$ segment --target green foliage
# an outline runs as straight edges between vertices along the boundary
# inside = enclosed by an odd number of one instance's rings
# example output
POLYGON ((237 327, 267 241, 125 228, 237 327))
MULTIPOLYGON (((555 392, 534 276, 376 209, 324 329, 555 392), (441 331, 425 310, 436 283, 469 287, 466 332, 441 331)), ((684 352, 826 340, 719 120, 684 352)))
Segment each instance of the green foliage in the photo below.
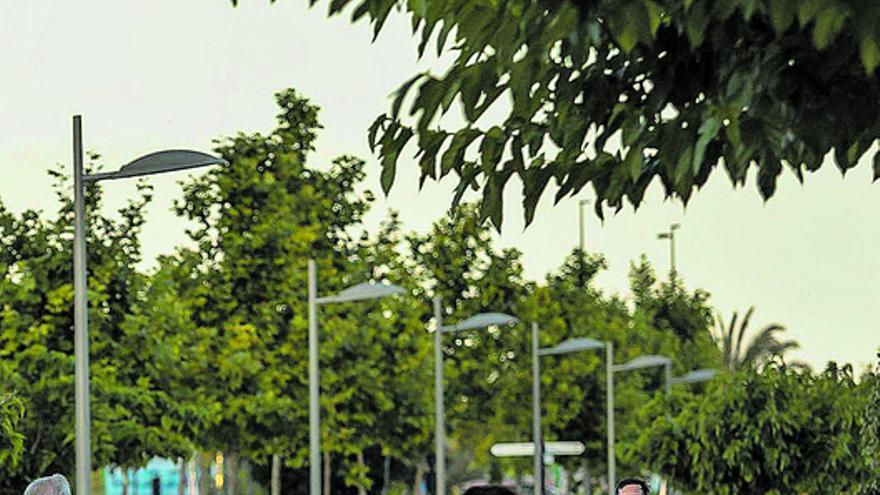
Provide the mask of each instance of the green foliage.
MULTIPOLYGON (((523 275, 519 251, 494 248, 489 227, 481 222, 478 207, 463 204, 426 234, 410 236, 414 262, 424 273, 424 284, 443 296, 447 322, 454 322, 480 311, 502 311, 518 316, 525 324, 502 328, 461 333, 444 341, 447 408, 451 444, 456 452, 469 451, 473 456, 472 464, 488 472, 498 463, 488 457, 488 449, 495 442, 524 441, 532 436, 528 407, 531 402, 531 336, 528 322, 539 322, 541 345, 546 348, 573 337, 590 337, 615 342, 617 362, 652 353, 676 356, 676 372, 683 373, 696 368, 717 366, 720 357, 708 333, 711 315, 704 292, 687 293, 680 283, 659 283, 647 262, 633 271, 633 289, 641 294, 633 309, 622 298, 605 295, 593 286, 594 276, 606 267, 601 256, 576 251, 542 284, 527 281, 523 275)), ((543 359, 542 392, 544 431, 548 439, 583 440, 587 445, 586 459, 605 459, 605 353, 589 352, 543 359)), ((634 412, 662 387, 662 374, 651 372, 622 374, 617 387, 618 437, 623 444, 634 440, 639 433, 638 419, 634 412)), ((507 460, 500 463, 511 473, 529 472, 528 460, 507 460)), ((596 476, 605 470, 601 460, 592 467, 596 476)), ((624 461, 621 468, 635 467, 624 461)))
POLYGON ((185 182, 183 198, 175 204, 178 214, 196 224, 188 233, 198 247, 197 251, 184 250, 168 261, 170 286, 182 300, 197 337, 187 345, 209 357, 199 364, 202 369, 195 386, 212 396, 212 400, 222 405, 217 422, 202 434, 200 443, 207 448, 260 457, 275 453, 304 458, 306 403, 293 397, 306 397, 306 261, 310 256, 319 259, 322 291, 338 287, 350 246, 347 229, 359 222, 371 199, 370 193, 356 194, 353 188, 363 177, 363 161, 350 157, 339 157, 327 173, 307 168, 304 162, 316 139, 318 109, 290 89, 275 96, 280 109, 277 127, 269 134, 240 134, 219 142, 217 152, 231 164, 185 182))
POLYGON ((708 385, 706 393, 699 396, 678 392, 670 398, 658 398, 643 410, 642 417, 647 426, 630 452, 647 467, 668 477, 677 487, 689 492, 714 493, 721 495, 745 493, 846 493, 876 479, 876 465, 871 472, 871 457, 862 448, 862 427, 873 414, 865 415, 875 377, 869 377, 860 384, 855 383, 850 367, 839 368, 832 362, 824 372, 818 375, 782 366, 768 366, 762 371, 751 369, 723 375, 708 385))
MULTIPOLYGON (((355 157, 341 157, 320 170, 305 165, 320 128, 317 108, 291 89, 278 94, 278 124, 269 134, 238 134, 217 143, 217 150, 231 165, 185 181, 176 212, 190 222, 189 236, 193 246, 159 258, 156 269, 141 274, 139 234, 151 190, 141 185, 140 195, 111 218, 100 214, 101 190, 93 184, 88 189, 93 453, 95 465, 138 466, 154 455, 187 457, 194 452, 224 451, 226 458, 265 463, 271 455, 281 455, 296 483, 307 460, 306 258, 317 259, 321 296, 364 281, 390 281, 407 289, 405 296, 368 302, 325 305, 320 308, 322 381, 323 449, 332 458, 331 490, 377 492, 385 456, 391 459, 395 480, 420 472, 432 442, 432 295, 442 295, 445 322, 450 324, 482 311, 503 311, 540 324, 542 347, 583 336, 614 342, 617 363, 648 353, 675 356, 675 374, 720 365, 723 357, 711 338, 712 312, 706 291, 686 289, 681 279, 660 280, 645 258, 631 265, 631 299, 603 293, 593 283, 606 264, 601 256, 576 250, 541 283, 526 279, 519 250, 497 248, 482 206, 460 205, 425 233, 406 233, 393 212, 375 233, 366 232, 361 223, 373 197, 361 188, 365 164, 355 157)), ((684 486, 723 493, 751 493, 754 486, 773 488, 780 472, 811 473, 809 478, 781 477, 784 486, 815 494, 821 485, 844 489, 848 480, 876 479, 876 375, 855 384, 849 370, 832 368, 820 377, 773 367, 723 378, 702 397, 676 393, 670 401, 650 401, 663 387, 658 369, 622 374, 617 381, 617 420, 621 470, 651 465, 684 486), (733 485, 727 472, 751 481, 769 485, 733 485)), ((71 254, 72 208, 63 174, 55 171, 61 208, 55 220, 31 210, 13 214, 0 205, 0 482, 0 493, 17 493, 33 477, 53 472, 73 473, 73 380, 71 254)), ((481 471, 496 477, 530 470, 526 460, 504 462, 487 458, 491 443, 530 439, 531 338, 528 324, 459 333, 444 340, 447 404, 453 461, 449 472, 465 477, 481 471)), ((604 354, 590 351, 576 356, 548 357, 542 361, 544 430, 548 439, 583 439, 589 459, 604 459, 605 416, 604 354)), ((641 22, 659 30, 651 16, 636 23, 624 41, 639 51, 641 22)), ((489 159, 503 153, 495 144, 485 144, 480 153, 489 159)), ((305 491, 301 483, 283 487, 286 494, 305 491)), ((600 462, 589 466, 595 476, 605 468, 600 462)), ((445 163, 453 168, 460 157, 452 154, 445 163)))
MULTIPOLYGON (((74 404, 72 323, 72 229, 73 210, 67 181, 60 171, 52 171, 61 208, 56 219, 46 220, 39 212, 27 210, 15 216, 0 206, 0 237, 5 242, 0 257, 0 362, 16 370, 9 383, 26 411, 16 428, 23 437, 24 452, 19 463, 1 464, 0 493, 20 492, 30 478, 49 473, 74 471, 74 404)), ((136 362, 143 361, 161 345, 141 345, 123 324, 137 299, 144 277, 134 269, 140 258, 139 232, 143 222, 142 212, 151 195, 148 187, 140 186, 140 196, 118 211, 117 220, 101 215, 102 190, 92 183, 87 189, 90 349, 91 358, 93 458, 96 466, 112 463, 136 467, 155 455, 172 453, 184 441, 166 427, 167 419, 176 408, 136 362)))
POLYGON ((880 492, 880 417, 877 413, 880 409, 880 354, 878 354, 878 365, 874 373, 866 377, 864 386, 871 390, 871 397, 866 406, 861 434, 862 444, 862 451, 866 460, 866 464, 869 474, 866 481, 857 493, 864 495, 874 495, 880 492))
POLYGON ((18 381, 13 375, 13 373, 4 363, 0 362, 0 465, 10 466, 14 469, 18 464, 24 451, 24 436, 16 429, 24 414, 24 406, 21 399, 13 387, 18 381))
POLYGON ((880 9, 867 0, 599 0, 590 2, 558 0, 336 0, 329 2, 329 14, 338 14, 350 6, 353 21, 369 19, 377 36, 392 11, 403 10, 411 19, 413 33, 420 38, 418 53, 423 54, 434 41, 438 53, 452 53, 457 57, 444 75, 419 74, 400 86, 389 113, 379 117, 369 131, 369 141, 382 157, 384 190, 388 190, 408 144, 415 144, 422 180, 455 174, 459 179, 454 204, 469 187, 482 192, 481 215, 500 227, 503 190, 513 176, 524 182, 525 220, 532 221, 537 203, 552 180, 557 187, 555 201, 591 186, 597 195, 596 212, 601 216, 606 206, 619 211, 625 200, 638 207, 649 184, 659 179, 667 195, 686 202, 721 165, 735 186, 743 184, 752 169, 762 198, 773 196, 778 176, 788 168, 801 180, 805 171, 816 171, 830 151, 842 173, 854 166, 878 137, 880 89, 875 70, 880 62, 880 9), (460 127, 444 127, 437 121, 457 105, 465 121, 460 127), (493 126, 481 118, 495 105, 504 113, 504 121, 493 126))
MULTIPOLYGON (((184 387, 196 389, 221 406, 213 424, 196 437, 203 448, 241 454, 262 461, 275 454, 285 457, 290 467, 301 468, 307 460, 307 259, 317 259, 320 294, 331 294, 356 283, 393 277, 394 282, 416 291, 416 283, 407 277, 399 251, 402 238, 399 221, 393 216, 374 237, 354 234, 374 197, 358 187, 364 176, 364 161, 348 156, 337 158, 326 172, 305 165, 319 128, 317 107, 291 89, 275 95, 280 109, 277 126, 270 134, 239 134, 220 142, 217 151, 231 163, 185 183, 183 199, 176 204, 177 213, 196 224, 189 232, 199 251, 182 250, 165 260, 157 275, 159 296, 171 304, 150 303, 151 311, 166 315, 164 332, 173 337, 182 323, 188 329, 179 347, 204 357, 192 361, 195 368, 182 374, 184 387), (186 314, 183 322, 172 313, 186 314)), ((374 481, 362 460, 364 451, 375 448, 405 462, 427 448, 429 428, 428 348, 422 340, 424 307, 410 297, 386 301, 332 305, 320 307, 322 379, 323 450, 333 456, 334 476, 347 485, 370 487, 374 481)), ((154 318, 145 313, 144 323, 153 322, 154 318)))

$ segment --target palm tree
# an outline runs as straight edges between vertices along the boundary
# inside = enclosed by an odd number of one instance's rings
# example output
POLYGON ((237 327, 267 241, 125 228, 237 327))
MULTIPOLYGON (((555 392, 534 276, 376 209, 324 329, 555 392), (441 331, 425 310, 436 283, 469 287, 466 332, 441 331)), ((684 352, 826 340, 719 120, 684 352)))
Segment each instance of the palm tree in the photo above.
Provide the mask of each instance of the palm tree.
MULTIPOLYGON (((799 348, 799 344, 794 340, 780 341, 776 334, 787 330, 783 325, 775 323, 766 326, 762 329, 743 348, 743 343, 749 322, 754 312, 755 308, 751 306, 737 327, 739 316, 737 312, 733 313, 729 326, 725 326, 724 322, 720 314, 716 315, 716 330, 712 335, 717 345, 721 348, 723 366, 730 371, 751 367, 758 367, 762 366, 775 356, 781 356, 787 352, 799 348)), ((797 366, 802 366, 802 363, 791 363, 797 366)))

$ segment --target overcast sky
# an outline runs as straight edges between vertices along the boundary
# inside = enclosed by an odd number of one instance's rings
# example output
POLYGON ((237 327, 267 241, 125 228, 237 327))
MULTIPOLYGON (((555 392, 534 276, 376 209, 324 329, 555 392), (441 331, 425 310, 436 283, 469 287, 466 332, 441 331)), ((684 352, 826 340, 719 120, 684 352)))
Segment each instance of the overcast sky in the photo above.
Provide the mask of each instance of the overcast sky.
MULTIPOLYGON (((345 18, 326 19, 323 5, 309 11, 304 0, 280 0, 272 7, 267 0, 245 0, 234 10, 225 0, 152 0, 145 2, 42 0, 4 2, 0 16, 0 63, 3 75, 0 94, 0 198, 11 209, 36 208, 53 212, 56 205, 46 170, 57 163, 70 163, 71 115, 83 114, 86 148, 104 154, 107 164, 120 164, 155 149, 182 147, 209 150, 213 139, 240 131, 269 131, 276 115, 273 93, 293 86, 322 107, 323 129, 311 164, 321 166, 340 154, 354 154, 368 159, 368 187, 378 192, 378 164, 366 145, 366 127, 389 106, 389 94, 416 70, 443 66, 443 60, 417 61, 407 19, 394 16, 378 42, 370 44, 371 31, 364 23, 353 27, 345 18)), ((803 346, 794 356, 821 368, 827 360, 853 363, 858 370, 871 362, 880 342, 877 323, 880 244, 880 184, 872 186, 870 165, 863 163, 843 179, 830 163, 802 185, 786 172, 775 197, 765 205, 752 185, 734 191, 720 170, 687 208, 664 200, 659 187, 653 187, 637 214, 628 209, 602 223, 590 215, 587 220, 587 246, 606 255, 611 268, 599 277, 599 285, 611 292, 626 293, 628 263, 644 252, 662 274, 668 269, 668 246, 655 237, 673 221, 683 224, 678 236, 678 267, 688 286, 706 288, 723 316, 757 306, 753 331, 770 322, 782 322, 803 346)), ((508 191, 501 245, 520 248, 529 277, 542 280, 578 242, 577 198, 553 206, 549 197, 541 203, 535 222, 524 231, 517 188, 508 191)), ((388 198, 380 197, 368 223, 375 226, 391 208, 399 210, 407 229, 424 230, 448 207, 452 182, 430 183, 419 193, 415 163, 402 162, 394 190, 388 198)), ((169 210, 179 193, 178 176, 155 178, 156 196, 150 208, 143 242, 149 260, 183 242, 183 224, 169 210)), ((114 183, 108 190, 108 207, 118 206, 134 191, 131 184, 114 183)))

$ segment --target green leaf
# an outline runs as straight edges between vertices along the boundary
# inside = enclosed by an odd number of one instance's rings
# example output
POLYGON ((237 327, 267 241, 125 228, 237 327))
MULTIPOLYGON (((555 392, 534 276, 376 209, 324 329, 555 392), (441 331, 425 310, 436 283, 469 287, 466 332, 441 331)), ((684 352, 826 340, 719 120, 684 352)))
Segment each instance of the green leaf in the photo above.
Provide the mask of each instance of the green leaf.
POLYGON ((395 92, 395 96, 392 105, 391 117, 395 119, 399 118, 399 110, 406 95, 412 86, 417 82, 423 78, 426 75, 421 73, 410 79, 400 86, 400 88, 395 92))
POLYGON ((731 143, 735 147, 741 147, 741 138, 739 121, 739 117, 737 115, 733 115, 729 117, 729 122, 725 129, 726 136, 731 143))
POLYGON ((651 37, 655 37, 660 25, 662 23, 665 11, 663 7, 651 0, 645 0, 645 4, 648 14, 651 37))
POLYGON ((629 53, 639 41, 650 42, 652 37, 651 24, 648 10, 642 0, 627 0, 619 9, 615 9, 610 21, 616 39, 621 48, 625 53, 629 53))
POLYGON ((644 158, 643 155, 643 151, 641 147, 633 147, 628 152, 624 162, 624 166, 629 172, 634 183, 640 178, 642 171, 642 166, 644 158))
POLYGON ((750 21, 755 12, 758 10, 760 0, 740 0, 740 6, 744 18, 748 21, 750 21))
POLYGON ((698 2, 688 13, 685 26, 687 35, 690 42, 693 47, 699 47, 703 42, 704 37, 709 21, 709 17, 706 11, 705 2, 698 2))
POLYGON ((382 148, 382 171, 380 181, 383 192, 387 195, 390 191, 395 177, 397 160, 400 153, 413 134, 412 130, 403 126, 395 137, 387 141, 389 134, 386 134, 382 148))
POLYGON ((801 26, 805 26, 814 19, 821 9, 823 5, 822 0, 800 0, 798 3, 798 19, 801 26))
POLYGON ((526 171, 523 179, 524 185, 524 197, 523 202, 526 225, 528 225, 534 220, 535 210, 542 194, 553 174, 553 169, 552 165, 543 166, 544 161, 543 156, 540 156, 532 161, 530 168, 526 171))
POLYGON ((446 175, 463 161, 465 152, 468 146, 481 134, 479 130, 473 129, 463 129, 455 135, 449 147, 443 155, 441 159, 441 177, 446 175))
POLYGON ((480 145, 481 157, 481 163, 483 171, 488 174, 492 172, 501 158, 507 138, 502 128, 493 125, 486 133, 480 145))
POLYGON ((772 0, 770 12, 771 16, 771 21, 777 33, 782 34, 794 21, 797 8, 796 2, 793 0, 772 0))
POLYGON ((876 182, 880 177, 880 151, 876 152, 875 153, 873 161, 873 177, 872 182, 876 182))
POLYGON ((880 62, 880 47, 874 37, 867 36, 862 39, 860 49, 861 60, 866 72, 869 76, 874 74, 876 68, 880 62))
POLYGON ((391 120, 387 116, 383 114, 378 117, 370 126, 368 129, 368 144, 371 151, 375 152, 378 144, 377 137, 378 132, 384 126, 382 125, 391 120))
POLYGON ((329 13, 328 15, 332 16, 342 11, 351 0, 331 0, 329 8, 329 13))
POLYGON ((762 197, 766 200, 770 199, 775 194, 777 178, 782 173, 782 166, 780 161, 775 157, 768 157, 763 159, 759 165, 758 178, 757 182, 762 197))
POLYGON ((420 158, 419 163, 421 173, 419 187, 422 187, 426 178, 429 177, 433 179, 437 179, 436 162, 437 154, 448 136, 447 132, 429 130, 419 135, 419 152, 417 156, 420 158))
POLYGON ((702 164, 705 154, 706 147, 717 135, 720 129, 721 124, 715 116, 711 116, 704 120, 698 132, 699 137, 694 149, 692 168, 696 175, 702 164))
POLYGON ((813 40, 816 47, 821 50, 825 49, 834 39, 842 28, 848 14, 839 7, 828 7, 821 12, 818 16, 813 31, 813 40))

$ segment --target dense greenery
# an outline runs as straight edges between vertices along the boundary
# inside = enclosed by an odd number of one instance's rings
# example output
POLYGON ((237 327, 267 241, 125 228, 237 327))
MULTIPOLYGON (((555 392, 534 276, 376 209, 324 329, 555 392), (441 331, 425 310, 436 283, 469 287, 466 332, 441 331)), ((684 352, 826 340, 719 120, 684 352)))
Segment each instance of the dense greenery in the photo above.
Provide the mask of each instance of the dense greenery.
POLYGON ((16 467, 23 453, 24 437, 17 429, 18 425, 24 414, 24 406, 20 398, 11 385, 17 381, 13 376, 12 372, 5 363, 0 363, 0 464, 16 467))
MULTIPOLYGON (((0 361, 15 372, 3 386, 9 386, 23 404, 25 413, 16 430, 25 437, 24 451, 18 462, 3 463, 0 493, 18 493, 31 479, 43 473, 73 473, 73 413, 72 270, 72 204, 64 174, 53 169, 60 206, 57 218, 49 221, 33 210, 16 215, 0 208, 0 238, 4 239, 0 256, 0 361)), ((93 408, 94 461, 99 465, 114 464, 136 467, 155 455, 185 455, 191 448, 189 430, 198 424, 199 411, 181 418, 179 404, 169 400, 170 389, 161 389, 148 368, 137 364, 161 348, 161 341, 149 346, 142 345, 150 333, 134 332, 124 324, 136 301, 145 277, 134 268, 141 256, 138 234, 143 223, 143 208, 150 198, 150 189, 141 185, 141 195, 119 211, 117 220, 100 215, 101 191, 93 185, 87 189, 89 218, 89 307, 93 408)))
MULTIPOLYGON (((189 222, 189 245, 160 258, 148 273, 141 272, 139 234, 151 190, 141 185, 141 195, 111 218, 101 214, 101 188, 88 189, 94 464, 139 467, 153 456, 210 458, 222 451, 227 471, 225 493, 238 495, 237 471, 245 461, 260 475, 272 456, 285 462, 283 493, 305 493, 307 450, 306 259, 317 259, 322 296, 366 280, 394 282, 408 291, 401 298, 321 307, 322 414, 326 486, 331 493, 378 493, 389 480, 410 485, 424 478, 432 449, 432 295, 441 295, 447 324, 481 311, 504 311, 541 325, 541 345, 550 346, 572 337, 589 336, 615 342, 618 363, 647 352, 675 356, 675 373, 722 365, 722 354, 712 338, 713 312, 706 291, 687 289, 681 279, 659 279, 645 258, 632 263, 630 296, 604 294, 593 282, 606 265, 601 255, 574 250, 543 282, 526 279, 518 250, 498 248, 478 206, 464 204, 423 233, 406 233, 393 212, 374 233, 361 224, 373 198, 362 186, 365 164, 355 157, 340 157, 328 166, 307 165, 318 129, 317 108, 291 89, 276 95, 280 111, 275 129, 266 134, 241 134, 218 141, 217 150, 231 165, 185 181, 174 210, 189 222)), ((71 208, 65 175, 54 171, 61 207, 54 219, 33 210, 15 213, 0 209, 0 494, 19 493, 28 480, 45 473, 73 473, 71 208)), ((445 345, 451 483, 465 481, 469 472, 521 474, 531 472, 527 460, 499 462, 487 454, 492 442, 530 439, 530 334, 527 324, 448 336, 445 345)), ((593 480, 604 474, 605 396, 602 354, 546 358, 543 370, 545 432, 549 439, 583 439, 593 480)), ((787 424, 822 407, 841 407, 840 422, 863 427, 848 407, 867 407, 868 398, 845 371, 815 377, 807 372, 776 376, 774 370, 747 375, 756 385, 798 387, 798 408, 780 406, 763 412, 773 424, 787 424)), ((638 411, 663 389, 659 371, 620 375, 617 386, 617 433, 622 453, 638 441, 646 423, 638 411)), ((621 470, 636 471, 648 461, 676 480, 711 479, 665 458, 620 457, 621 470)), ((717 400, 718 422, 744 399, 735 374, 707 392, 717 400)), ((798 423, 799 433, 820 435, 830 445, 849 445, 850 429, 823 430, 823 423, 798 423)), ((703 398, 675 394, 683 422, 703 398)), ((651 427, 660 442, 689 441, 679 430, 667 436, 660 418, 651 427)), ((840 472, 855 475, 870 467, 867 461, 840 472)), ((689 432, 700 425, 681 422, 679 429, 689 432)), ((708 451, 698 454, 723 467, 708 451)))
POLYGON ((859 385, 854 381, 851 367, 839 368, 832 362, 823 373, 817 375, 783 366, 771 366, 760 372, 753 369, 725 376, 709 385, 706 394, 695 396, 686 393, 676 394, 670 399, 658 399, 642 411, 644 421, 649 422, 631 452, 654 470, 669 477, 675 485, 688 492, 727 495, 746 493, 850 493, 878 479, 876 460, 868 452, 862 428, 877 413, 868 406, 877 376, 866 376, 859 385))
MULTIPOLYGON (((421 55, 434 43, 438 53, 453 53, 455 60, 444 74, 419 74, 402 84, 389 113, 378 118, 368 136, 382 158, 382 186, 390 189, 399 161, 409 166, 408 144, 414 144, 422 179, 458 176, 456 203, 469 187, 482 192, 482 214, 501 226, 503 190, 513 176, 522 180, 526 220, 531 222, 537 203, 552 180, 556 185, 556 201, 591 185, 597 197, 596 211, 621 208, 625 200, 638 207, 648 186, 657 178, 667 194, 686 202, 718 166, 723 168, 734 185, 743 185, 751 169, 763 198, 773 196, 778 176, 788 168, 801 180, 805 171, 816 171, 830 152, 842 173, 854 166, 872 145, 880 132, 880 85, 875 72, 880 60, 880 12, 870 0, 367 0, 329 0, 329 13, 351 12, 352 20, 368 19, 377 35, 395 10, 405 11, 420 42, 417 49, 421 55), (457 106, 464 121, 457 118, 438 120, 457 106), (485 117, 491 107, 504 115, 501 121, 485 117)), ((880 177, 880 160, 875 160, 874 175, 880 177)))

